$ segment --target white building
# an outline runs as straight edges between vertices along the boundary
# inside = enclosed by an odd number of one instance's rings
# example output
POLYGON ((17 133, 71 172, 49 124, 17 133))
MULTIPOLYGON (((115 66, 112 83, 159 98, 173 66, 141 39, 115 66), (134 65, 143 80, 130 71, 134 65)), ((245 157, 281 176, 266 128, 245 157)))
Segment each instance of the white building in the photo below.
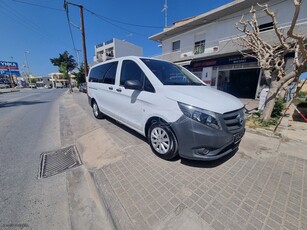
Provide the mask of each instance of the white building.
POLYGON ((95 51, 94 62, 102 62, 115 58, 133 55, 134 56, 143 56, 143 48, 135 45, 126 41, 124 41, 117 39, 113 38, 112 40, 107 41, 95 46, 95 51))
MULTIPOLYGON (((58 73, 50 73, 49 76, 49 80, 53 88, 56 88, 57 83, 61 83, 63 86, 64 87, 68 87, 69 85, 69 81, 66 77, 65 79, 64 76, 62 73, 56 72, 58 73)), ((71 82, 72 87, 76 86, 76 84, 77 84, 75 79, 75 75, 71 74, 69 74, 69 75, 71 82)))
MULTIPOLYGON (((263 38, 267 41, 273 42, 276 38, 273 31, 273 24, 271 18, 264 13, 257 5, 257 3, 268 4, 271 11, 275 12, 279 26, 286 29, 289 28, 294 12, 294 6, 292 0, 237 0, 200 15, 174 23, 173 26, 166 28, 161 32, 149 38, 162 44, 162 55, 156 57, 177 63, 186 67, 192 71, 204 81, 212 86, 243 98, 257 98, 265 82, 262 76, 262 72, 256 60, 251 58, 245 58, 237 51, 242 49, 237 42, 239 37, 244 35, 235 28, 235 24, 240 21, 243 14, 246 19, 251 16, 249 12, 253 4, 256 7, 259 25, 263 38)), ((307 35, 307 2, 303 2, 299 19, 296 27, 297 32, 307 35)), ((291 66, 292 59, 290 54, 287 65, 291 66)))

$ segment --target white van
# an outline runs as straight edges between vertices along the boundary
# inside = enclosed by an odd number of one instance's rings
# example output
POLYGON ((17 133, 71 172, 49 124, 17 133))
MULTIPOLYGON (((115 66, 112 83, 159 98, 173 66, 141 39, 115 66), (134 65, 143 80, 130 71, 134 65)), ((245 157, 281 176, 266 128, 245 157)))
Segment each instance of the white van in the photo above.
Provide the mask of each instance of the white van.
POLYGON ((146 137, 154 153, 164 159, 172 159, 179 154, 182 158, 205 160, 212 160, 217 159, 237 150, 245 131, 243 104, 233 96, 212 88, 208 86, 186 69, 172 63, 156 59, 136 57, 131 56, 114 59, 93 66, 90 70, 88 80, 88 98, 95 117, 99 119, 107 115, 135 130, 146 137))

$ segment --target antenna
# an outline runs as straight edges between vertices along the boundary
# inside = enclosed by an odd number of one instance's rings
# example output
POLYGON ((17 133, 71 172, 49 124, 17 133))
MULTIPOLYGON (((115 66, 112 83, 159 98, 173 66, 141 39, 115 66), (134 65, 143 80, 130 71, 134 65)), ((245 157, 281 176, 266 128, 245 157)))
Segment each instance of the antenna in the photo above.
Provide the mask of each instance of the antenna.
POLYGON ((167 13, 168 7, 167 0, 165 0, 165 3, 161 12, 164 12, 165 14, 165 28, 166 28, 168 23, 167 22, 167 13))

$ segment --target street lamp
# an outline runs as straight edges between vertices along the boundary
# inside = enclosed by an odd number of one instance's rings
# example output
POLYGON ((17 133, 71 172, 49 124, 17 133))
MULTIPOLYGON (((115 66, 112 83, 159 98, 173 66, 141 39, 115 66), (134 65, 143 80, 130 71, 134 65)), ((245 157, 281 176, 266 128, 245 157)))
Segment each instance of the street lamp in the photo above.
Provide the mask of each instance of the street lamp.
MULTIPOLYGON (((13 76, 12 75, 10 66, 8 66, 9 73, 12 87, 13 89, 14 83, 13 76)), ((12 62, 14 62, 13 56, 10 56, 12 62)))
POLYGON ((7 70, 9 71, 9 75, 11 83, 11 88, 15 87, 14 86, 14 83, 12 74, 11 73, 11 69, 9 65, 7 70))
POLYGON ((30 51, 25 51, 24 53, 26 65, 27 71, 28 82, 30 85, 29 71, 29 66, 28 61, 27 54, 30 54, 30 51))

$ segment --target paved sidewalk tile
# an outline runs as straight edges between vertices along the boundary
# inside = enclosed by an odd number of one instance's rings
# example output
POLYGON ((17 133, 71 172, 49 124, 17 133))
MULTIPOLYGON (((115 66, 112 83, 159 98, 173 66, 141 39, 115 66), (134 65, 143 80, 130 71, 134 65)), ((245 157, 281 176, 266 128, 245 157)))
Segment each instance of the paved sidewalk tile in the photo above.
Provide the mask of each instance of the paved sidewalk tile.
POLYGON ((193 162, 185 160, 167 161, 161 159, 154 155, 146 144, 143 144, 126 149, 127 154, 124 159, 101 169, 111 186, 114 192, 136 229, 146 226, 153 228, 166 219, 170 213, 175 212, 176 208, 182 205, 191 210, 205 221, 214 229, 306 229, 307 211, 307 161, 297 158, 284 155, 279 157, 270 158, 261 160, 241 158, 239 154, 235 155, 227 161, 219 165, 203 162, 193 162))

